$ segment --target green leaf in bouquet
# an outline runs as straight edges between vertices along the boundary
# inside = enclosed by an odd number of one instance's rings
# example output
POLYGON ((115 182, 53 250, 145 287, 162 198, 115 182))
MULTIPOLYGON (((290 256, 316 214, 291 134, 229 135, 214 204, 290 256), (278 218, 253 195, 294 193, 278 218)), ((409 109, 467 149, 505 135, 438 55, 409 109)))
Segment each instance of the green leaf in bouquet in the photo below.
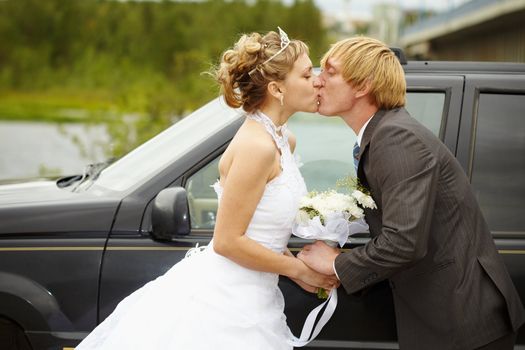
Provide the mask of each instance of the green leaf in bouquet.
POLYGON ((370 195, 370 191, 364 186, 362 185, 357 177, 353 176, 347 176, 343 178, 336 181, 336 187, 340 188, 344 188, 350 192, 350 193, 354 191, 355 190, 357 190, 367 195, 370 195))
POLYGON ((317 293, 317 297, 320 299, 326 299, 328 298, 328 294, 326 290, 323 288, 318 288, 317 293))

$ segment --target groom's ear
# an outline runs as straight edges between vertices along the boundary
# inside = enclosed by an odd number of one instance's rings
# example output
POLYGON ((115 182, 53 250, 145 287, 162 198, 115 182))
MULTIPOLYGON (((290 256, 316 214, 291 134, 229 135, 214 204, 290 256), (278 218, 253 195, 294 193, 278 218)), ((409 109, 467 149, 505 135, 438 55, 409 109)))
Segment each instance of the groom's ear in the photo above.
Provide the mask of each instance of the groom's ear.
POLYGON ((361 87, 357 89, 355 97, 358 98, 360 98, 366 96, 370 93, 371 89, 371 82, 370 80, 366 80, 362 85, 361 87))

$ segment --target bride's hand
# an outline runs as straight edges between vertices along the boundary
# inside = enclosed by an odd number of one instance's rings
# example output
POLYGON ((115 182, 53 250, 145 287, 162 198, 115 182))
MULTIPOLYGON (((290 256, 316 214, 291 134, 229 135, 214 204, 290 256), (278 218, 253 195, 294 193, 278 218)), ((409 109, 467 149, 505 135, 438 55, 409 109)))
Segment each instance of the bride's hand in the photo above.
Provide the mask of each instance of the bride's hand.
POLYGON ((320 273, 312 269, 305 264, 301 260, 301 265, 302 267, 300 275, 297 278, 308 285, 323 288, 328 291, 339 286, 340 282, 335 275, 328 275, 320 273))
POLYGON ((311 293, 317 293, 318 288, 314 286, 308 284, 304 282, 299 279, 293 278, 289 278, 293 281, 298 285, 304 290, 311 293))

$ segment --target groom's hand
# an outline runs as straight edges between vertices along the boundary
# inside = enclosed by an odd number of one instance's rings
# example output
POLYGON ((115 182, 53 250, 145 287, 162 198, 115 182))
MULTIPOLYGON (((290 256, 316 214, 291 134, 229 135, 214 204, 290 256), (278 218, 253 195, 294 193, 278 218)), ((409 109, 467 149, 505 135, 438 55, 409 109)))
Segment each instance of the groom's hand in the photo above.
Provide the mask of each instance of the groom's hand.
POLYGON ((304 246, 302 251, 298 253, 297 257, 301 260, 307 265, 311 268, 321 273, 328 275, 335 275, 334 266, 334 262, 336 258, 340 253, 340 249, 331 247, 321 241, 317 241, 313 244, 304 246))

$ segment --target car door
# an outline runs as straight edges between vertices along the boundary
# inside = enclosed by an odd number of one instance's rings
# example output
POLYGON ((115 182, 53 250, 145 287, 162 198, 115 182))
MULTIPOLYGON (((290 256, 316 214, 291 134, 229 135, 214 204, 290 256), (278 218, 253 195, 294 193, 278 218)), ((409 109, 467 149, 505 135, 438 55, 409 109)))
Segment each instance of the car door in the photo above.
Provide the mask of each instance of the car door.
MULTIPOLYGON (((397 348, 394 310, 389 286, 387 282, 381 282, 361 296, 348 295, 340 287, 338 307, 331 321, 323 330, 316 341, 310 343, 313 348, 378 349, 397 348)), ((337 180, 346 176, 355 176, 351 154, 356 137, 353 131, 338 118, 319 117, 315 115, 301 114, 290 120, 289 127, 297 135, 297 146, 296 153, 302 164, 301 171, 310 190, 323 190, 334 187, 337 180)), ((464 78, 459 75, 442 76, 427 74, 413 74, 407 73, 407 108, 411 115, 422 123, 444 141, 453 153, 456 146, 464 78)), ((286 312, 288 316, 288 322, 295 334, 299 334, 302 323, 309 310, 320 302, 302 291, 284 278, 281 284, 286 296, 286 312)), ((368 234, 357 234, 350 238, 345 249, 365 244, 368 240, 368 234)), ((298 251, 305 242, 293 237, 290 243, 291 250, 298 251)))
MULTIPOLYGON (((525 78, 524 74, 502 75, 477 74, 467 76, 465 88, 465 100, 470 102, 463 105, 460 135, 457 153, 457 157, 469 176, 476 197, 494 238, 497 248, 505 263, 520 296, 525 296, 525 221, 525 114, 525 78)), ((518 336, 517 344, 525 345, 525 331, 523 327, 518 336)))
MULTIPOLYGON (((397 348, 394 311, 388 283, 383 282, 360 297, 346 295, 341 288, 338 307, 332 319, 317 339, 308 347, 319 348, 363 348, 378 349, 397 348)), ((352 174, 353 167, 350 155, 356 135, 338 118, 321 116, 307 113, 298 113, 289 120, 289 127, 297 137, 296 158, 309 189, 323 190, 334 187, 337 179, 352 174)), ((408 108, 414 117, 420 120, 455 149, 456 141, 448 128, 458 128, 463 80, 462 76, 450 76, 446 77, 417 75, 413 77, 408 76, 408 108)), ((220 156, 220 152, 210 159, 195 167, 180 180, 187 191, 192 231, 188 237, 180 237, 181 242, 206 244, 212 236, 217 208, 216 195, 211 187, 218 177, 217 167, 220 156)), ((280 285, 286 299, 285 311, 289 325, 295 335, 299 335, 303 323, 310 310, 322 302, 317 297, 303 291, 287 278, 281 278, 280 285)), ((349 239, 346 249, 366 243, 368 239, 365 234, 349 239)), ((301 239, 292 237, 289 246, 292 251, 297 252, 307 242, 301 239)))

